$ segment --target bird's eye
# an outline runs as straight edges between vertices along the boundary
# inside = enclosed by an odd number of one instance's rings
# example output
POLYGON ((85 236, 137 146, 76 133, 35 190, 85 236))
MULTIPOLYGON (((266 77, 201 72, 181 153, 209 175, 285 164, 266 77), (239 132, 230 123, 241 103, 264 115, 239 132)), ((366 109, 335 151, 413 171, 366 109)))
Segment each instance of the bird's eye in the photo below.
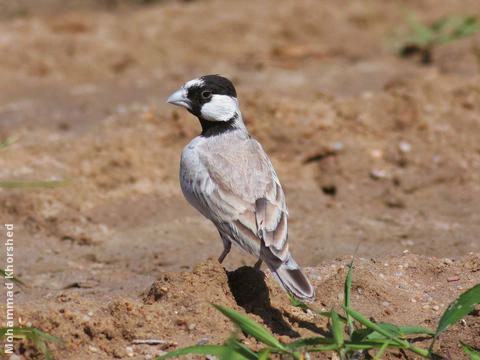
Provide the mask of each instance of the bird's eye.
POLYGON ((210 99, 212 95, 212 92, 207 90, 205 92, 204 90, 201 94, 201 95, 203 99, 210 99))

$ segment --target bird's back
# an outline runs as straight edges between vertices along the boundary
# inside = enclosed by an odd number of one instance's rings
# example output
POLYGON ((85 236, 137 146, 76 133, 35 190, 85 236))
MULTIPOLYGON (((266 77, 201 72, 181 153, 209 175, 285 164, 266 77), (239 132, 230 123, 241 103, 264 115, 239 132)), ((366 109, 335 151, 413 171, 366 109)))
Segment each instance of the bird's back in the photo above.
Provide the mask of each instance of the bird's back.
POLYGON ((216 185, 217 183, 223 190, 236 196, 242 200, 250 203, 253 205, 257 199, 265 196, 268 187, 273 185, 276 180, 276 175, 270 162, 267 156, 258 142, 249 136, 235 136, 232 131, 232 134, 225 134, 223 138, 203 142, 198 151, 200 161, 208 170, 209 175, 216 185))

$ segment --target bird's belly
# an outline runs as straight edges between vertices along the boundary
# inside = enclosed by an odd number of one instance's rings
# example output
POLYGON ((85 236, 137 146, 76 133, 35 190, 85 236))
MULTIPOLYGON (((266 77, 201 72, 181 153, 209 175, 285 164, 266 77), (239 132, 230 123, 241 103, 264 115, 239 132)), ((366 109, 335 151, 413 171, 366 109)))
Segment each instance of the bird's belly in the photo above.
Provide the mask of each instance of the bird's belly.
POLYGON ((203 194, 210 189, 208 189, 209 177, 208 173, 204 167, 200 162, 197 154, 189 144, 182 153, 180 168, 180 182, 182 191, 187 201, 203 215, 211 220, 211 215, 208 207, 204 200, 202 203, 203 194))

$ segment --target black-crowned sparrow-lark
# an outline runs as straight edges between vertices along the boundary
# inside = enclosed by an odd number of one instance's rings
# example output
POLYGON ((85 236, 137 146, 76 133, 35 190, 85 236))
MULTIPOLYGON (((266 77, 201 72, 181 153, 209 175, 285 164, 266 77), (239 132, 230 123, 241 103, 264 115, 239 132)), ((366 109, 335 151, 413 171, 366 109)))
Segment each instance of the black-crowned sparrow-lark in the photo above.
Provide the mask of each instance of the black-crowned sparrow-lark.
POLYGON ((199 119, 202 127, 201 135, 196 137, 183 149, 180 168, 180 181, 183 194, 190 204, 215 224, 223 241, 224 249, 219 258, 220 264, 229 252, 233 243, 245 251, 259 258, 256 267, 265 262, 284 289, 298 299, 305 300, 314 300, 315 292, 307 277, 302 273, 289 251, 287 240, 287 207, 282 187, 271 162, 259 143, 250 136, 243 122, 235 89, 231 81, 218 75, 207 75, 187 82, 167 99, 169 103, 184 107, 199 119))

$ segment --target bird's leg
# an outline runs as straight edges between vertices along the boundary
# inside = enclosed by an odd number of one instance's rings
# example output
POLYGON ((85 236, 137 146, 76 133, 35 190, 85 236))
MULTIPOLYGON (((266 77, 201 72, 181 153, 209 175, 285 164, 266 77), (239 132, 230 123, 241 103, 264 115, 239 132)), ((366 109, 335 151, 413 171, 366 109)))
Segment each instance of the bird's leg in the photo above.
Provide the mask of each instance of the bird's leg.
POLYGON ((218 259, 219 263, 221 264, 229 252, 230 252, 231 248, 231 242, 229 241, 225 241, 225 240, 223 241, 224 245, 224 249, 219 258, 218 259))
POLYGON ((255 263, 254 268, 256 271, 260 271, 262 263, 264 262, 262 261, 264 260, 260 259, 255 263))

